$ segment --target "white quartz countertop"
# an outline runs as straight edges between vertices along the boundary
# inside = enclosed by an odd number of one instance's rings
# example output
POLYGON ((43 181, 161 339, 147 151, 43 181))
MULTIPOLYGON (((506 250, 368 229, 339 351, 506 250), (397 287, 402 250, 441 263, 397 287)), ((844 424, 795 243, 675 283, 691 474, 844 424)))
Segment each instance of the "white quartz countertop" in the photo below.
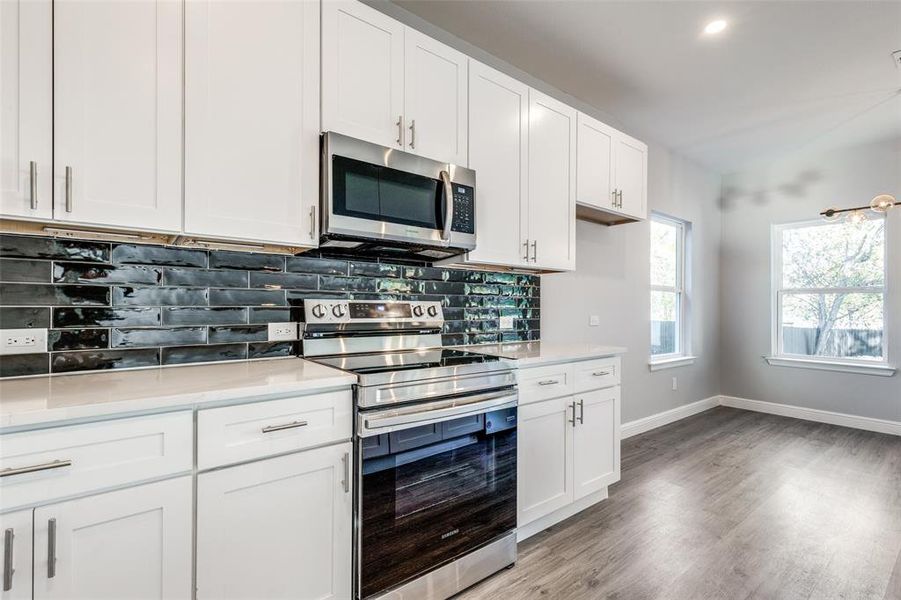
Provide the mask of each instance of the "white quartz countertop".
POLYGON ((463 347, 464 350, 511 360, 518 367, 529 367, 547 364, 554 364, 613 356, 623 354, 628 350, 624 347, 599 345, 587 343, 517 342, 519 343, 478 345, 463 347))
POLYGON ((81 374, 5 380, 0 380, 0 429, 37 426, 57 421, 95 418, 193 408, 238 400, 298 393, 304 394, 324 390, 350 386, 357 381, 355 375, 298 358, 278 359, 81 374))

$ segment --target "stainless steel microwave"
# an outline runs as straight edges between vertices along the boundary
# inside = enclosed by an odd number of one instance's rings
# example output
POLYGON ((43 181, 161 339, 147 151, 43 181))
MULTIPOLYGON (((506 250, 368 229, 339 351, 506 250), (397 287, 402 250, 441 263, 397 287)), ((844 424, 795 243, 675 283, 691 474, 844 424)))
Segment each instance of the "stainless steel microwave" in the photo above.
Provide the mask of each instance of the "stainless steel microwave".
POLYGON ((323 134, 322 147, 321 247, 389 258, 393 256, 430 261, 437 261, 470 251, 476 247, 475 171, 374 144, 332 132, 323 134))

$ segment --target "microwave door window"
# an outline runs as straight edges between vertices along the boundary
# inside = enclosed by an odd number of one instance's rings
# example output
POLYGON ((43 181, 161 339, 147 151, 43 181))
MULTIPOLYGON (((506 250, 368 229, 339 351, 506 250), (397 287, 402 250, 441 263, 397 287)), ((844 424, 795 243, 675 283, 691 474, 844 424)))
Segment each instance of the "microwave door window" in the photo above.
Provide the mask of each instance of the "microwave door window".
POLYGON ((440 212, 440 188, 437 180, 384 168, 380 182, 380 201, 382 218, 386 221, 417 226, 429 229, 439 229, 440 212))
POLYGON ((333 158, 334 164, 333 196, 334 210, 337 214, 373 220, 380 220, 379 180, 380 174, 379 167, 363 162, 337 156, 333 158))

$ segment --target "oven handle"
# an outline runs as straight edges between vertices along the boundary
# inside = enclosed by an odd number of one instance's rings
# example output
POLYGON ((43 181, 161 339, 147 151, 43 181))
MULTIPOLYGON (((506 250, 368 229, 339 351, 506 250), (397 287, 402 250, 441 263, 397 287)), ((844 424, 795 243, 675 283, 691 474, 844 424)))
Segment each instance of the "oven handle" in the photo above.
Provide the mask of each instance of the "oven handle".
POLYGON ((359 434, 362 438, 421 425, 432 424, 469 415, 507 408, 516 407, 518 395, 516 391, 504 391, 480 394, 458 398, 439 400, 414 406, 397 409, 388 409, 359 416, 360 421, 359 434))
POLYGON ((445 216, 444 227, 441 236, 442 241, 448 246, 450 242, 451 229, 453 220, 454 208, 453 189, 449 174, 447 170, 443 170, 439 173, 443 184, 445 199, 445 216))

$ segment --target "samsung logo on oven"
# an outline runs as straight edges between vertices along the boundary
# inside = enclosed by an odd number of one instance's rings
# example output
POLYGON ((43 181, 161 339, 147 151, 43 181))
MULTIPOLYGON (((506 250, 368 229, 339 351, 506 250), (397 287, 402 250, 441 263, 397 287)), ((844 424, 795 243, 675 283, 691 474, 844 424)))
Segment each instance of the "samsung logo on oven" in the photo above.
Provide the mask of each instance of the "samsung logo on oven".
POLYGON ((455 529, 449 531, 441 535, 441 539, 444 540, 449 538, 459 533, 459 528, 455 528, 455 529))

